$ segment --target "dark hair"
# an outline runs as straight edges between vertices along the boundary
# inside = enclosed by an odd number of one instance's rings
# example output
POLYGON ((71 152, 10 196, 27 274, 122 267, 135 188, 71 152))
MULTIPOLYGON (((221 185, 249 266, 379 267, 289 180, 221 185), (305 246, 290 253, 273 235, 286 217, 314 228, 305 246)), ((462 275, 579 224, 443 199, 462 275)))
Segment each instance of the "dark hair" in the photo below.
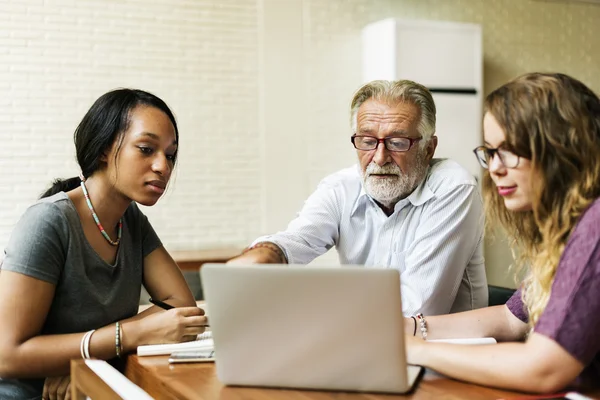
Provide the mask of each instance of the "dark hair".
MULTIPOLYGON (((154 107, 162 111, 167 115, 174 127, 176 143, 179 141, 177 124, 174 115, 164 101, 149 92, 135 89, 116 89, 105 94, 96 100, 77 127, 74 134, 74 139, 76 150, 77 160, 84 177, 87 178, 102 166, 101 158, 118 139, 119 143, 115 154, 120 150, 124 132, 129 128, 131 113, 136 106, 145 106, 154 107)), ((64 179, 56 179, 48 190, 43 193, 40 198, 48 197, 62 191, 69 191, 75 189, 80 183, 79 177, 64 179)))

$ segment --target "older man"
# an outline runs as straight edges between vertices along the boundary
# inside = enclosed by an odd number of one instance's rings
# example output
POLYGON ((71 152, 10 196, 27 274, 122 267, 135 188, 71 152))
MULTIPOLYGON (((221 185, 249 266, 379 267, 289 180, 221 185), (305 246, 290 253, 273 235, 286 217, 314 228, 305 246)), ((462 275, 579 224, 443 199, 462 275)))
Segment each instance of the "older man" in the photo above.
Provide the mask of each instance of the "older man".
POLYGON ((435 134, 435 105, 429 90, 415 82, 403 81, 373 81, 359 89, 352 100, 351 108, 352 142, 358 153, 359 167, 347 168, 325 178, 306 202, 298 217, 291 222, 285 231, 258 239, 233 263, 308 263, 335 246, 342 264, 360 264, 400 269, 404 315, 413 315, 419 312, 430 315, 461 311, 487 306, 488 298, 483 253, 483 223, 482 204, 475 179, 463 168, 453 161, 432 159, 438 142, 435 134))

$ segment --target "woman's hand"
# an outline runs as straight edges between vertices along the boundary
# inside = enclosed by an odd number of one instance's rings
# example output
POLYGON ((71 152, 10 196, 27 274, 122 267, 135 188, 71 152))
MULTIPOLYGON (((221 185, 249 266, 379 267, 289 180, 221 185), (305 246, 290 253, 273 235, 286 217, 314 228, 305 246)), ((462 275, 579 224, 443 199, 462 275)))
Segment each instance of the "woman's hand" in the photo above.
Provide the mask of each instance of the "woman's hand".
POLYGON ((68 376, 49 377, 45 379, 43 390, 42 399, 45 400, 70 400, 71 398, 70 382, 71 382, 69 374, 68 376))
POLYGON ((427 342, 420 337, 412 336, 412 330, 411 333, 405 335, 405 343, 407 363, 415 365, 423 365, 423 355, 426 350, 427 342))
POLYGON ((179 307, 168 310, 154 313, 143 318, 138 321, 140 330, 139 334, 139 342, 135 346, 147 344, 174 343, 196 340, 197 336, 205 331, 208 321, 203 309, 196 307, 179 307))

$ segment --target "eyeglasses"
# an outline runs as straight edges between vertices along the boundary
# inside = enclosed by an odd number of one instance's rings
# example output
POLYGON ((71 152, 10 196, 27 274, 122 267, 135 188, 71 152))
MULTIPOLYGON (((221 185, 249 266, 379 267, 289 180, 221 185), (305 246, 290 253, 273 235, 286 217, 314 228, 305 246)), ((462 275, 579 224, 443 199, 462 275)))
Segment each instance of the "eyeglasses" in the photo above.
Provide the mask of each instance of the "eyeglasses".
POLYGON ((508 150, 501 148, 489 148, 485 146, 479 146, 473 150, 481 166, 485 169, 489 169, 489 165, 495 154, 497 154, 500 161, 506 168, 512 169, 517 167, 520 161, 520 157, 508 150))
POLYGON ((351 136, 351 141, 355 148, 359 150, 366 151, 374 150, 378 147, 379 143, 384 143, 385 148, 389 151, 396 152, 405 152, 411 149, 414 144, 422 139, 422 137, 417 138, 399 137, 389 137, 381 139, 372 136, 355 135, 351 136))

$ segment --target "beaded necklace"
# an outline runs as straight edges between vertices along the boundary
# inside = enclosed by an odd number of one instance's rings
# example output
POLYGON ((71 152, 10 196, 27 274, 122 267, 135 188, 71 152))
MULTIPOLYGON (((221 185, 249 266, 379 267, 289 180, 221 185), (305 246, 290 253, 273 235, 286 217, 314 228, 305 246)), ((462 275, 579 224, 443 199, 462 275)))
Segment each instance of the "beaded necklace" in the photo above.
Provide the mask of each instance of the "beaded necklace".
POLYGON ((98 228, 103 236, 111 245, 116 246, 118 245, 120 241, 122 236, 122 232, 123 218, 121 217, 119 221, 118 228, 118 235, 116 240, 112 241, 100 222, 98 217, 92 205, 87 189, 85 185, 85 178, 81 175, 80 177, 81 181, 81 185, 88 207, 90 210, 93 218, 98 228))

